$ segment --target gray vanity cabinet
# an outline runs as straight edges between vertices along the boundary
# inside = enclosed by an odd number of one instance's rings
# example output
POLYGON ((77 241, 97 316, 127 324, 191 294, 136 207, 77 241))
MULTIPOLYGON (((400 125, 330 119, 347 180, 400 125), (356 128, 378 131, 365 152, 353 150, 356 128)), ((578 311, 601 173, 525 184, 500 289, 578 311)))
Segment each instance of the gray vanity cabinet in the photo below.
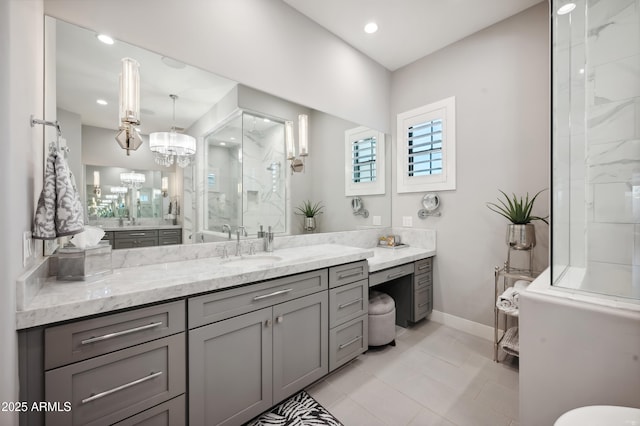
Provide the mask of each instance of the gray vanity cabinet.
POLYGON ((272 406, 272 308, 266 308, 189 331, 189 417, 191 425, 239 425, 254 417, 272 406))
POLYGON ((368 272, 368 265, 366 261, 362 261, 330 268, 329 273, 329 321, 330 325, 329 340, 329 371, 332 371, 366 351, 368 347, 368 291, 369 287, 368 272))
POLYGON ((277 403, 315 381, 328 373, 328 303, 326 291, 273 306, 273 404, 277 403))
POLYGON ((189 299, 189 328, 194 327, 189 332, 189 416, 191 425, 238 425, 247 421, 328 373, 328 319, 327 270, 320 270, 265 282, 224 292, 209 294, 189 299), (202 326, 208 319, 210 323, 202 326))
POLYGON ((413 299, 412 314, 412 321, 415 322, 424 318, 432 312, 433 306, 433 301, 432 258, 426 258, 415 262, 415 267, 413 291, 414 295, 413 299))

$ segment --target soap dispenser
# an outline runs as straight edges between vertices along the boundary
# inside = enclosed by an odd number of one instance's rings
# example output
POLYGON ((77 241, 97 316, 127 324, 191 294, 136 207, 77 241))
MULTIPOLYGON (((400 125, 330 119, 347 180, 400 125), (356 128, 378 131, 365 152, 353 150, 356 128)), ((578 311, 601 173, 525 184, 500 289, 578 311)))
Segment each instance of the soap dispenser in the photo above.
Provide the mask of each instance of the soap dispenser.
POLYGON ((269 226, 264 238, 264 251, 267 252, 273 252, 274 234, 272 231, 272 227, 270 226, 269 226))

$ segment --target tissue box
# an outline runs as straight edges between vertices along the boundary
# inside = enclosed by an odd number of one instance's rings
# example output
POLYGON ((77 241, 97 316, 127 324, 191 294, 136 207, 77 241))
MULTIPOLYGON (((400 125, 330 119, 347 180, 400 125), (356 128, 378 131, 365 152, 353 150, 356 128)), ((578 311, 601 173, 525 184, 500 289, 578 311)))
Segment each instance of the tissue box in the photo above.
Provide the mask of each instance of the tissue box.
POLYGON ((56 253, 57 261, 57 280, 77 281, 84 280, 112 273, 111 246, 108 242, 102 242, 95 246, 83 249, 72 247, 59 248, 56 253))

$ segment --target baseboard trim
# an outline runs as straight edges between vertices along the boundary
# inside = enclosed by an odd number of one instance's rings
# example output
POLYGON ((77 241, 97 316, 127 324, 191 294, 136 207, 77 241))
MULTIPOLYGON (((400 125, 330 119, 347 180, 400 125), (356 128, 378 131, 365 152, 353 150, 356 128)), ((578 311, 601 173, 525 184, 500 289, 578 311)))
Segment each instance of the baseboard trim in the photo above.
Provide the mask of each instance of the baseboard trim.
POLYGON ((494 336, 494 328, 480 323, 475 322, 449 314, 435 310, 433 310, 430 317, 431 320, 456 329, 476 336, 493 342, 494 336))

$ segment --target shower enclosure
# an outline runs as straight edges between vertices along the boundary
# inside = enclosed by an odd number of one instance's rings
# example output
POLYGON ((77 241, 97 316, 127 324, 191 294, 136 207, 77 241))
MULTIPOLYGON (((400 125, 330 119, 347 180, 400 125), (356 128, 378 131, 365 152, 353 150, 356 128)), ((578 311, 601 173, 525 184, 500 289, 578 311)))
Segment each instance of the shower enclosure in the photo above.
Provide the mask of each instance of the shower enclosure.
POLYGON ((286 167, 284 132, 284 121, 245 111, 239 110, 204 137, 204 161, 203 174, 202 219, 203 241, 213 241, 228 238, 226 224, 234 231, 240 226, 244 226, 248 234, 255 236, 261 225, 266 230, 270 225, 274 232, 284 232, 286 228, 286 167))
POLYGON ((552 133, 552 284, 559 287, 578 289, 620 298, 640 299, 640 0, 552 0, 552 90, 553 96, 552 133))

